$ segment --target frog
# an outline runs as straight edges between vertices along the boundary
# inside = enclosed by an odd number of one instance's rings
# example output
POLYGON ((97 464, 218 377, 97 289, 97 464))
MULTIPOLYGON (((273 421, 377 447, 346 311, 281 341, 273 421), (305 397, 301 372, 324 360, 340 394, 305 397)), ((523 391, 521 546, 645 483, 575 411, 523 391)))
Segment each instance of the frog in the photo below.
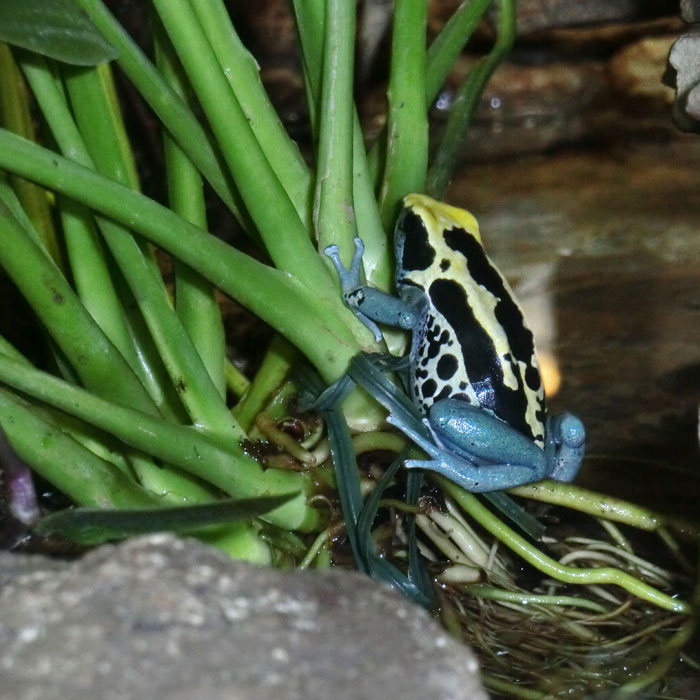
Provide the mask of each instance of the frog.
POLYGON ((355 237, 355 251, 349 269, 342 264, 336 244, 324 249, 338 274, 344 302, 381 342, 379 323, 410 331, 411 339, 408 355, 408 392, 428 431, 420 431, 392 413, 386 419, 428 453, 428 459, 406 459, 406 468, 429 470, 439 474, 473 492, 498 491, 542 480, 572 481, 579 470, 585 449, 585 429, 579 418, 567 412, 551 417, 546 410, 544 387, 537 360, 533 335, 510 287, 484 250, 477 220, 470 212, 417 193, 405 197, 397 220, 394 239, 396 296, 362 283, 363 241, 355 237))

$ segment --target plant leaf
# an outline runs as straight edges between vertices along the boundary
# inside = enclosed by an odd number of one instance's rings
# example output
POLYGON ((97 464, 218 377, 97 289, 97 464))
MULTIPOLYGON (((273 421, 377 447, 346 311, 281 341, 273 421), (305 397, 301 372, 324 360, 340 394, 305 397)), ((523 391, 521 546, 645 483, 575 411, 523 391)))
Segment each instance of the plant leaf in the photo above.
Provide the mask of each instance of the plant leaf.
POLYGON ((83 508, 66 509, 43 517, 32 528, 32 533, 41 536, 58 536, 85 545, 95 545, 111 540, 123 539, 130 536, 155 532, 172 531, 180 533, 188 533, 210 526, 248 520, 264 515, 281 506, 299 494, 295 493, 247 499, 229 499, 203 504, 158 508, 119 509, 83 508))
POLYGON ((86 13, 71 0, 0 0, 0 40, 70 64, 86 66, 96 65, 117 58, 118 52, 100 33, 86 13))

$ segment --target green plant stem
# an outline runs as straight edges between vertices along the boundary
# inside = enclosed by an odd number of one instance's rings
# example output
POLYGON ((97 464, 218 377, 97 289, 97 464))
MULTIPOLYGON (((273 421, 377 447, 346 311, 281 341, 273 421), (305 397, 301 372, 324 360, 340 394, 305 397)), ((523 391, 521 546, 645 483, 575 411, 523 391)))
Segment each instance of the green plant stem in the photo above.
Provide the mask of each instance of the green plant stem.
MULTIPOLYGON (((447 22, 428 50, 426 58, 426 111, 431 106, 454 64, 473 33, 476 27, 493 0, 465 0, 447 22)), ((382 159, 386 148, 386 129, 382 128, 368 155, 368 161, 372 179, 375 183, 380 176, 383 165, 382 159)))
MULTIPOLYGON (((8 46, 0 42, 0 123, 10 130, 28 139, 34 139, 34 128, 30 111, 27 88, 8 46)), ((32 221, 35 229, 38 233, 43 246, 58 265, 62 264, 59 244, 58 244, 45 192, 31 182, 18 178, 12 178, 12 185, 24 210, 32 221)))
POLYGON ((301 155, 297 146, 288 136, 278 117, 260 80, 258 64, 242 43, 232 24, 227 10, 222 0, 189 0, 223 72, 268 160, 292 202, 300 219, 308 231, 311 227, 311 202, 313 190, 311 174, 301 155))
MULTIPOLYGON (((114 230, 114 223, 109 221, 107 228, 103 227, 105 239, 138 305, 174 386, 193 423, 236 441, 243 438, 244 433, 232 418, 221 395, 213 383, 194 345, 171 305, 149 244, 136 239, 126 230, 114 230)), ((135 176, 128 175, 132 168, 131 159, 127 153, 128 145, 112 93, 109 75, 99 67, 73 73, 66 81, 73 109, 81 131, 99 172, 132 187, 135 176)))
POLYGON ((6 389, 0 388, 0 422, 14 448, 22 460, 32 465, 33 469, 76 503, 104 507, 152 507, 161 503, 160 497, 146 490, 111 463, 100 458, 77 443, 59 428, 40 416, 25 401, 6 389))
POLYGON ((332 534, 331 530, 328 528, 319 533, 309 548, 306 554, 298 566, 299 569, 308 569, 320 553, 326 546, 327 542, 331 539, 332 534))
MULTIPOLYGON (((225 363, 225 337, 221 313, 215 297, 215 290, 211 284, 183 262, 176 259, 174 263, 176 296, 175 309, 219 395, 225 400, 226 384, 224 371, 225 363)), ((166 130, 163 135, 165 162, 171 208, 182 217, 203 228, 207 228, 206 210, 201 177, 189 158, 166 130)), ((162 31, 156 34, 156 50, 157 64, 167 82, 186 101, 186 85, 179 66, 162 31)))
POLYGON ((291 0, 291 5, 293 10, 300 48, 305 85, 305 90, 314 144, 318 142, 320 119, 320 106, 323 65, 325 10, 325 0, 291 0))
POLYGON ((226 171, 221 154, 213 145, 213 138, 201 125, 179 96, 168 86, 157 70, 123 28, 110 13, 101 0, 74 0, 89 16, 104 36, 119 52, 118 64, 181 147, 187 154, 215 191, 249 233, 254 232, 254 227, 247 214, 235 186, 226 171))
POLYGON ((429 47, 427 54, 426 81, 426 98, 428 107, 434 101, 451 70, 485 13, 491 4, 493 0, 465 0, 453 14, 429 47))
POLYGON ((334 299, 340 309, 340 302, 332 276, 311 243, 309 231, 305 228, 285 190, 271 167, 247 118, 230 87, 199 23, 187 0, 154 0, 154 5, 182 63, 200 103, 205 112, 249 213, 256 224, 270 256, 278 268, 293 275, 315 292, 334 299))
MULTIPOLYGON (((97 234, 92 216, 87 209, 67 199, 60 201, 60 211, 67 251, 71 265, 71 270, 77 293, 83 304, 134 370, 144 379, 146 372, 141 376, 140 367, 125 319, 123 309, 119 300, 108 269, 102 245, 97 234)), ((81 137, 71 116, 66 102, 46 61, 38 55, 23 53, 20 61, 23 71, 59 146, 69 149, 73 159, 87 166, 91 166, 92 162, 81 142, 81 137)))
POLYGON ((605 607, 594 601, 574 596, 556 595, 541 595, 524 592, 506 590, 480 584, 466 585, 463 589, 467 594, 500 602, 507 602, 525 606, 530 605, 562 606, 581 607, 600 613, 606 613, 605 607))
POLYGON ((183 260, 223 291, 233 297, 279 331, 303 352, 316 367, 327 382, 333 382, 345 373, 349 361, 360 349, 346 321, 351 312, 337 313, 338 306, 328 302, 318 294, 288 275, 255 261, 137 192, 112 181, 0 128, 0 167, 19 174, 65 194, 130 227, 157 245, 183 260))
POLYGON ((336 242, 339 246, 341 255, 348 264, 354 251, 352 240, 356 235, 355 218, 353 206, 352 167, 353 144, 352 135, 353 113, 353 71, 355 20, 355 4, 342 0, 327 0, 324 27, 325 31, 321 99, 321 115, 318 148, 316 190, 314 206, 314 221, 320 250, 336 242))
MULTIPOLYGON (((57 344, 84 385, 99 395, 109 397, 124 405, 131 406, 150 415, 158 415, 158 410, 140 382, 120 354, 97 325, 49 257, 29 237, 0 204, 0 264, 11 277, 57 344)), ((156 492, 184 493, 192 484, 192 479, 160 466, 138 454, 130 454, 130 459, 143 484, 156 492)))
POLYGON ((269 521, 286 529, 315 529, 319 524, 317 512, 306 505, 305 481, 299 474, 269 469, 265 471, 236 445, 218 442, 193 428, 171 424, 158 418, 109 402, 64 381, 5 356, 0 356, 0 381, 38 400, 64 411, 113 435, 132 447, 152 455, 214 485, 235 498, 253 498, 260 495, 276 495, 299 491, 299 496, 270 515, 269 521))
MULTIPOLYGON (((125 474, 132 478, 134 477, 133 469, 118 448, 115 440, 101 433, 90 426, 62 412, 55 411, 44 419, 57 427, 81 445, 99 457, 114 464, 125 474)), ((0 335, 0 353, 31 367, 31 363, 3 337, 0 335)), ((34 405, 31 409, 40 419, 43 413, 34 405)), ((46 409, 47 414, 50 409, 46 409)))
MULTIPOLYGON (((75 282, 82 301, 137 375, 162 413, 182 421, 182 405, 172 389, 149 335, 138 311, 128 315, 124 309, 135 307, 131 293, 125 289, 120 276, 114 285, 101 242, 95 231, 92 214, 85 208, 66 198, 59 198, 67 248, 75 282)), ((23 69, 43 113, 60 148, 74 160, 90 168, 95 167, 65 99, 63 85, 54 75, 42 58, 24 53, 21 59, 23 69)), ((143 263, 140 253, 127 230, 113 222, 102 219, 99 223, 102 230, 115 246, 123 246, 122 256, 143 263)), ((145 263, 151 277, 158 281, 159 275, 153 259, 145 263)), ((98 153, 102 156, 103 139, 99 130, 96 136, 98 153)), ((121 172, 132 171, 129 181, 136 182, 133 167, 126 163, 121 172)), ((114 146, 115 156, 120 159, 123 146, 114 146)), ((127 264, 132 275, 141 265, 127 264)), ((90 122, 87 127, 94 132, 94 125, 90 122)), ((160 295, 166 293, 160 284, 160 295)), ((103 118, 109 122, 110 118, 107 113, 103 118)))
POLYGON ((235 397, 240 398, 247 390, 250 385, 250 381, 248 379, 231 361, 227 359, 224 364, 225 379, 227 390, 235 397))
POLYGON ((682 522, 678 519, 653 512, 642 506, 566 483, 545 480, 536 483, 509 489, 510 494, 578 510, 593 516, 624 523, 643 530, 654 531, 667 525, 672 525, 691 535, 699 533, 699 525, 688 522, 682 522))
POLYGON ((0 199, 12 216, 33 241, 48 255, 49 254, 35 226, 24 210, 18 197, 11 185, 5 173, 0 173, 0 199))
POLYGON ((511 50, 516 34, 515 0, 498 0, 499 6, 498 35, 495 43, 490 53, 479 61, 459 88, 451 109, 447 124, 429 170, 426 185, 426 193, 440 200, 446 189, 461 153, 466 133, 487 82, 497 67, 511 50))
POLYGON ((139 381, 119 353, 96 324, 52 261, 24 231, 9 213, 0 206, 0 264, 13 280, 53 338, 68 358, 84 385, 97 393, 153 415, 158 414, 155 406, 139 381))
POLYGON ((665 594, 622 571, 611 567, 604 567, 593 569, 584 569, 560 564, 533 547, 523 538, 517 534, 483 506, 476 497, 443 477, 431 474, 431 478, 483 527, 526 561, 545 574, 555 579, 569 583, 584 584, 615 584, 632 594, 662 608, 680 613, 690 613, 689 603, 665 594))
POLYGON ((252 426, 256 416, 261 412, 269 400, 273 392, 280 387, 288 374, 294 362, 298 361, 299 355, 296 349, 281 336, 275 335, 272 340, 261 365, 253 381, 249 386, 241 400, 233 409, 233 414, 247 433, 252 426))
MULTIPOLYGON (((365 151, 364 138, 356 109, 353 108, 352 121, 353 202, 356 225, 342 240, 338 231, 331 243, 337 243, 345 255, 350 251, 355 228, 365 244, 365 252, 363 256, 363 265, 367 281, 387 292, 392 284, 392 259, 390 242, 385 234, 374 192, 374 186, 365 151)), ((324 52, 325 0, 292 0, 302 51, 307 99, 315 142, 318 142, 322 85, 322 75, 324 68, 324 52)))
POLYGON ((426 0, 396 0, 395 5, 392 45, 391 71, 388 91, 389 111, 387 117, 387 147, 384 173, 379 197, 382 221, 386 230, 390 230, 395 222, 402 198, 412 192, 422 192, 424 188, 428 157, 428 121, 426 105, 425 81, 426 61, 425 32, 427 7, 426 0))

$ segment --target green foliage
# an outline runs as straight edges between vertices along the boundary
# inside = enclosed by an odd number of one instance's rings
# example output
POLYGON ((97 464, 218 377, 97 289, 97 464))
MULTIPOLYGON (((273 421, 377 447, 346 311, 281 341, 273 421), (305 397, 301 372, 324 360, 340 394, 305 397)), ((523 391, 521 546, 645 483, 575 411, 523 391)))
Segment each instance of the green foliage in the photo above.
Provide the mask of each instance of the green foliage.
POLYGON ((41 536, 58 536, 83 545, 94 545, 135 535, 160 531, 171 531, 183 534, 194 533, 208 527, 248 520, 267 515, 293 498, 295 494, 241 500, 229 499, 196 505, 175 507, 128 509, 79 508, 60 511, 43 517, 31 528, 34 533, 41 536))
POLYGON ((71 0, 4 0, 0 5, 0 41, 27 49, 47 57, 71 64, 85 66, 91 66, 115 59, 118 54, 117 50, 104 38, 86 14, 71 0))

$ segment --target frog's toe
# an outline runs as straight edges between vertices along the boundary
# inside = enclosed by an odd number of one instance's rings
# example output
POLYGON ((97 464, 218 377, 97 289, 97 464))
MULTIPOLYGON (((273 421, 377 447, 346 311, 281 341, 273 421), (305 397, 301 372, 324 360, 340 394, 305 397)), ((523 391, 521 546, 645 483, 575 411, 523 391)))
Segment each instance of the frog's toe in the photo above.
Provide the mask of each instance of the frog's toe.
POLYGON ((585 450, 585 430, 581 421, 571 413, 564 413, 552 419, 551 427, 555 445, 552 466, 549 476, 556 481, 568 482, 574 479, 579 469, 585 450))
POLYGON ((562 444, 567 446, 572 449, 582 449, 585 443, 585 429, 580 419, 571 413, 565 413, 558 417, 559 421, 558 429, 560 434, 562 444))

